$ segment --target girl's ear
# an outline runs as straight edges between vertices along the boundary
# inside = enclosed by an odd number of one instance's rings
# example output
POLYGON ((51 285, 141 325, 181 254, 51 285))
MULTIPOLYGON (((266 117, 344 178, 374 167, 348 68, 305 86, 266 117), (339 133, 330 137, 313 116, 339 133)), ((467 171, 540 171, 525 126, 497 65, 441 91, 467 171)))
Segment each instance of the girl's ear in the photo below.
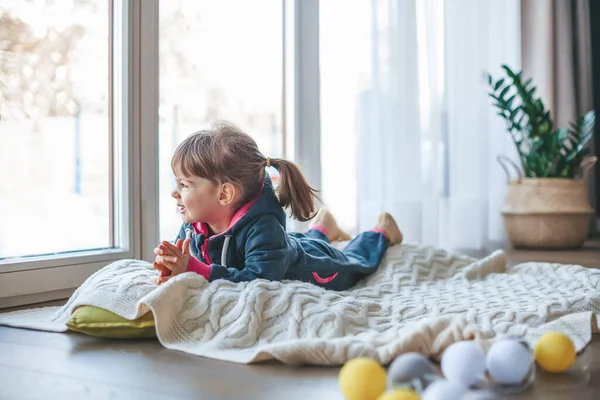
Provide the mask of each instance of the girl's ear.
POLYGON ((229 183, 225 183, 221 185, 221 189, 219 193, 218 201, 222 206, 226 206, 234 203, 237 194, 237 190, 234 184, 229 183))

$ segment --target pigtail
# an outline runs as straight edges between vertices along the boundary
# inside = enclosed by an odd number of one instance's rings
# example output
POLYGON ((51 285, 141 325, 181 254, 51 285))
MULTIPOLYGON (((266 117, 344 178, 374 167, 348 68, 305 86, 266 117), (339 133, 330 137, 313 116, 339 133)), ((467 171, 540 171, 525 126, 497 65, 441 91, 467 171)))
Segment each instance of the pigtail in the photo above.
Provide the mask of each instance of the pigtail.
POLYGON ((280 182, 278 188, 278 196, 281 207, 289 208, 292 217, 300 221, 308 221, 314 217, 315 202, 317 190, 313 189, 308 183, 297 165, 292 162, 282 159, 268 159, 268 164, 276 169, 280 175, 280 182))

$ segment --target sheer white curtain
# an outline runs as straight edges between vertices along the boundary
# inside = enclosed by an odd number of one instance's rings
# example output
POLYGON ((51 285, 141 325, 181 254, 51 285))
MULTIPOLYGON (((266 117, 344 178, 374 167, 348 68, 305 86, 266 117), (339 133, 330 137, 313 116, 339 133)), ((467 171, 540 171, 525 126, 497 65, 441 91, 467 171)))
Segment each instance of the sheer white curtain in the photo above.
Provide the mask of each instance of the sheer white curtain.
POLYGON ((340 220, 342 226, 355 232, 370 229, 381 211, 388 211, 398 220, 407 241, 458 249, 482 249, 503 241, 504 235, 500 210, 506 187, 506 177, 494 158, 499 154, 514 156, 514 149, 502 120, 497 116, 487 95, 485 72, 499 75, 502 63, 520 69, 519 0, 368 0, 355 1, 321 0, 321 108, 322 132, 323 199, 340 220))

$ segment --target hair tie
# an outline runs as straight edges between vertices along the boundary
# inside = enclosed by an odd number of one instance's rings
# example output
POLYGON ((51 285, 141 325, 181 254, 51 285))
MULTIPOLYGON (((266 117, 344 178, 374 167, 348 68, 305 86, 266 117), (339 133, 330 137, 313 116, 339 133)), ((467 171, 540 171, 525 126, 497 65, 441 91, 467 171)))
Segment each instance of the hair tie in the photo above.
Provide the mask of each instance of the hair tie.
POLYGON ((266 157, 266 167, 270 167, 271 165, 271 159, 268 157, 266 157))

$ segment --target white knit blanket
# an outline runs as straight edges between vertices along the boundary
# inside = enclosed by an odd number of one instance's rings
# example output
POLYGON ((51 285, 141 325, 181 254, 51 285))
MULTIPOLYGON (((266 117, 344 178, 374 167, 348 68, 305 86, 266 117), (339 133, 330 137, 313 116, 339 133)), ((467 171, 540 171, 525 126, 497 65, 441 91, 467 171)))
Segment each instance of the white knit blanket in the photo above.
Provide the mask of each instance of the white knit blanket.
POLYGON ((369 356, 386 365, 402 352, 415 351, 435 357, 454 341, 474 338, 488 344, 491 337, 505 333, 521 335, 532 344, 543 332, 559 330, 571 335, 579 351, 590 342, 592 330, 597 328, 596 315, 600 310, 600 271, 579 266, 542 263, 526 263, 506 271, 504 252, 498 251, 481 260, 450 254, 440 249, 405 245, 390 248, 377 272, 347 292, 326 291, 310 284, 295 282, 272 282, 261 280, 238 284, 225 281, 208 282, 199 275, 188 273, 176 277, 159 287, 155 285, 157 274, 148 263, 132 260, 114 262, 91 276, 72 296, 65 306, 19 311, 0 315, 0 324, 59 332, 67 330, 65 323, 76 306, 92 305, 104 308, 131 320, 149 311, 154 313, 159 341, 167 348, 207 357, 241 363, 249 363, 274 358, 286 363, 339 365, 356 356, 369 356))

